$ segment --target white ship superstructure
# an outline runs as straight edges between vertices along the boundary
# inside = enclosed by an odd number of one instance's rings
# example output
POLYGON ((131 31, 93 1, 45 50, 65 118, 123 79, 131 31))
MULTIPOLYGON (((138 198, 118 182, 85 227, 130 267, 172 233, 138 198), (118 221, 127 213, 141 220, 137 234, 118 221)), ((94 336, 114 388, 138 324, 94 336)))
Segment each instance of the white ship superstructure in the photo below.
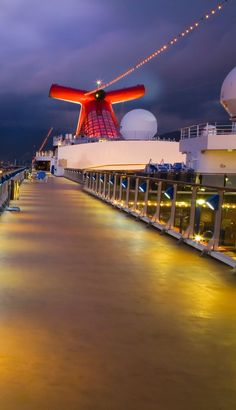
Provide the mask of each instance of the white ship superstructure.
POLYGON ((196 182, 220 186, 236 186, 236 66, 224 80, 221 91, 221 103, 230 116, 230 122, 226 124, 209 123, 191 126, 182 129, 180 142, 164 140, 153 139, 153 129, 157 130, 157 123, 150 127, 149 118, 153 121, 153 116, 142 110, 138 110, 127 117, 135 118, 135 122, 121 123, 125 131, 123 138, 112 140, 106 137, 102 138, 87 138, 83 136, 74 136, 70 133, 65 136, 54 137, 53 146, 53 154, 38 153, 36 157, 37 162, 48 160, 50 164, 50 169, 56 176, 63 176, 65 168, 84 170, 137 171, 143 171, 148 163, 166 163, 170 164, 177 163, 185 163, 187 169, 192 169, 196 175, 196 182), (145 125, 140 134, 135 128, 137 123, 145 125))

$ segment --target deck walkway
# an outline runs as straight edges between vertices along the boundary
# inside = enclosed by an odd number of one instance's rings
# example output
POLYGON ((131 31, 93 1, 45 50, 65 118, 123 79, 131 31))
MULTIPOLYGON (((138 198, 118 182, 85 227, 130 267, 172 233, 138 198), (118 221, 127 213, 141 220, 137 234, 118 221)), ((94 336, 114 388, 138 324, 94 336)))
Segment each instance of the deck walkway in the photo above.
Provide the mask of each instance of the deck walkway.
POLYGON ((0 219, 0 410, 213 410, 231 410, 236 408, 236 278, 227 267, 207 258, 201 258, 198 253, 184 245, 180 246, 173 240, 152 230, 82 192, 77 185, 70 181, 52 178, 46 183, 25 183, 22 190, 21 199, 16 203, 21 207, 22 213, 4 213, 0 219))

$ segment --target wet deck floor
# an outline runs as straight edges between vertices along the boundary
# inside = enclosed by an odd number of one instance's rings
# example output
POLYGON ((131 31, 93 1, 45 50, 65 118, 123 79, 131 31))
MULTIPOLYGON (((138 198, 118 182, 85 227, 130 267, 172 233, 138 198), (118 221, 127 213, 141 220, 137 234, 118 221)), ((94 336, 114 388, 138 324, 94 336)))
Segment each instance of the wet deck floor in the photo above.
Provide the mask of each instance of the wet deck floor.
POLYGON ((0 219, 0 410, 164 410, 231 410, 236 408, 236 279, 230 269, 207 258, 202 258, 193 250, 153 231, 116 210, 80 191, 76 184, 62 179, 51 178, 47 184, 24 183, 20 203, 22 213, 4 213, 0 219))

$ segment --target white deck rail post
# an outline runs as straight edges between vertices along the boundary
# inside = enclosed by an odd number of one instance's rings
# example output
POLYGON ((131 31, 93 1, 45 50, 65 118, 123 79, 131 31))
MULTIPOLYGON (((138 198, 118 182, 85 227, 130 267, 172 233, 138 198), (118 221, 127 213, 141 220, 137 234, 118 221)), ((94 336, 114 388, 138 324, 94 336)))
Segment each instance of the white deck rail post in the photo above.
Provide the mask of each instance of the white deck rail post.
POLYGON ((149 193, 150 180, 149 177, 146 181, 146 188, 144 201, 143 216, 147 216, 148 201, 149 193))
POLYGON ((136 177, 135 186, 135 191, 134 204, 132 210, 135 212, 137 209, 138 196, 139 190, 139 179, 140 178, 136 177))
POLYGON ((160 218, 161 201, 162 191, 162 181, 160 181, 158 182, 157 195, 157 201, 156 210, 153 216, 152 220, 155 222, 159 222, 160 218))
POLYGON ((216 250, 219 248, 220 236, 221 229, 222 215, 222 209, 224 197, 224 190, 220 190, 218 191, 219 199, 218 208, 215 212, 214 231, 212 239, 209 241, 208 246, 209 249, 216 250))
POLYGON ((90 179, 89 177, 89 189, 92 190, 93 188, 93 175, 90 171, 89 175, 90 179))
POLYGON ((92 185, 92 189, 95 194, 96 184, 96 174, 93 173, 92 176, 92 182, 93 180, 92 185))
POLYGON ((125 207, 128 208, 129 208, 129 203, 130 187, 130 177, 128 177, 127 180, 127 185, 126 196, 125 207))
POLYGON ((104 176, 103 189, 102 193, 102 197, 105 198, 106 194, 106 189, 107 177, 107 173, 104 173, 103 176, 104 176))
POLYGON ((87 188, 88 190, 89 184, 89 180, 87 176, 89 174, 83 174, 84 185, 86 189, 87 188))
POLYGON ((115 201, 116 197, 116 193, 117 181, 117 174, 115 174, 114 179, 113 191, 112 198, 112 199, 110 200, 115 201))
POLYGON ((190 215, 189 224, 186 230, 183 234, 183 237, 188 238, 193 238, 194 234, 195 215, 196 211, 196 203, 198 187, 197 186, 193 186, 192 193, 190 209, 190 215))
POLYGON ((109 174, 108 177, 108 182, 107 180, 108 186, 107 199, 110 200, 111 188, 111 181, 110 183, 111 179, 111 174, 109 174))
POLYGON ((119 196, 118 199, 120 203, 122 199, 122 184, 124 176, 122 176, 124 175, 120 176, 120 181, 119 192, 119 196))
POLYGON ((96 194, 98 194, 98 190, 99 178, 99 173, 96 173, 96 177, 95 190, 96 194))
POLYGON ((173 184, 173 197, 171 206, 171 210, 170 217, 165 227, 167 229, 172 229, 174 228, 175 220, 176 205, 177 189, 177 183, 173 184))
POLYGON ((102 179, 102 175, 103 174, 99 173, 99 180, 98 191, 98 195, 101 196, 101 188, 102 182, 101 177, 102 179))

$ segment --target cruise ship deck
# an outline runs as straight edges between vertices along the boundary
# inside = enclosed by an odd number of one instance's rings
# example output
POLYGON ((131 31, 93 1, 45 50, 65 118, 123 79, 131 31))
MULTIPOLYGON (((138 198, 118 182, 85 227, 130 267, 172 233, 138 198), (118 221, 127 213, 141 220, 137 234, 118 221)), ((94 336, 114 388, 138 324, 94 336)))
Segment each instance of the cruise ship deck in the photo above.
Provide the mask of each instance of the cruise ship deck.
POLYGON ((0 299, 1 309, 0 340, 0 407, 4 410, 124 410, 183 410, 216 409, 233 410, 236 400, 236 279, 230 268, 206 257, 202 259, 196 251, 152 230, 81 191, 78 185, 68 180, 50 177, 47 183, 25 182, 22 188, 20 200, 15 203, 22 209, 20 213, 6 212, 0 216, 0 299))

